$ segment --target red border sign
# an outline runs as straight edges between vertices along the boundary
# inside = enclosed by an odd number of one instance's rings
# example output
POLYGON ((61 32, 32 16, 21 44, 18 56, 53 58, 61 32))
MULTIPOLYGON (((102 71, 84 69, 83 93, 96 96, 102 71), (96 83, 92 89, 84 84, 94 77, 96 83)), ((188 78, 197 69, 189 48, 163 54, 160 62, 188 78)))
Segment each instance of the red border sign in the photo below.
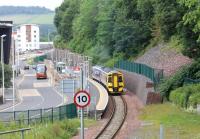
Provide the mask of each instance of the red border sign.
POLYGON ((90 94, 86 91, 85 90, 81 90, 77 92, 74 97, 74 102, 77 107, 83 108, 89 105, 91 100, 90 98, 90 94), (82 92, 88 99, 87 103, 83 105, 78 104, 76 101, 76 97, 81 94, 82 92))

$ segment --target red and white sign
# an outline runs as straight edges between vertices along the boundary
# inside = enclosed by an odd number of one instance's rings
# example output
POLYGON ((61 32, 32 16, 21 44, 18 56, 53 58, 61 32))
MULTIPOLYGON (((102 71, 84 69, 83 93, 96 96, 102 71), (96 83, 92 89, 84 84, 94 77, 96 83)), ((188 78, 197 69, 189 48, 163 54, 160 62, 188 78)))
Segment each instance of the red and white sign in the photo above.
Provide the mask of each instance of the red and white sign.
POLYGON ((80 90, 82 91, 78 91, 75 95, 74 98, 74 102, 77 107, 83 108, 89 105, 90 103, 90 96, 88 92, 84 90, 80 90))

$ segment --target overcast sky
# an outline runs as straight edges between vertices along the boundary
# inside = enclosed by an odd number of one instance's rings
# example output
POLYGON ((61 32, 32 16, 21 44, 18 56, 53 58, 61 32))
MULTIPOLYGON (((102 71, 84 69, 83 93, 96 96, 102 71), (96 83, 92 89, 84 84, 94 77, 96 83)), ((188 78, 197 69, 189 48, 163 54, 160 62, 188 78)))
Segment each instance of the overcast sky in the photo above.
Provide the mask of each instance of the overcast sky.
POLYGON ((48 8, 52 10, 53 10, 61 4, 63 0, 0 0, 0 6, 6 6, 4 5, 9 6, 40 6, 48 8))

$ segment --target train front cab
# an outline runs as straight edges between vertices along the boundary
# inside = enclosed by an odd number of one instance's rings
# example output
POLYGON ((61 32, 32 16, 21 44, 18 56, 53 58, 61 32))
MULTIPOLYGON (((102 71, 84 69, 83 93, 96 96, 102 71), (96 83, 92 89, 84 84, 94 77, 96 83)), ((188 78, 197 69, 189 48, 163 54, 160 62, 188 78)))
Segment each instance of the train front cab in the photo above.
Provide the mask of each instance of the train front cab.
POLYGON ((108 92, 111 94, 122 94, 123 92, 124 84, 124 80, 122 74, 123 73, 109 73, 107 77, 107 84, 108 92))

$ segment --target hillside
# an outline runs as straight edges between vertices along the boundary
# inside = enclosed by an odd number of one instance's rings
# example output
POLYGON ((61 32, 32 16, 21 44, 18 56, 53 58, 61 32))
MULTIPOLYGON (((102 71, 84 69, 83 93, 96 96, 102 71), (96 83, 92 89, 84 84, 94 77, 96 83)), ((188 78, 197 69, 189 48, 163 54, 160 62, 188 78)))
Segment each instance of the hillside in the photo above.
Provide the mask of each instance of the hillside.
POLYGON ((53 19, 55 14, 53 13, 49 13, 45 14, 23 14, 7 15, 0 15, 0 19, 3 20, 11 20, 15 23, 13 24, 26 24, 24 23, 28 24, 26 23, 41 24, 53 24, 53 19))
POLYGON ((199 8, 199 0, 193 0, 189 1, 179 0, 176 1, 172 0, 130 0, 126 1, 122 0, 89 0, 85 1, 77 0, 68 0, 63 2, 59 8, 57 8, 55 16, 55 23, 59 36, 55 42, 56 47, 68 48, 76 52, 91 56, 94 63, 103 64, 107 66, 112 66, 118 59, 130 60, 135 58, 150 45, 154 46, 161 41, 168 43, 171 39, 173 43, 177 42, 177 46, 182 46, 181 49, 182 54, 191 58, 196 59, 200 57, 200 28, 199 23, 200 19, 199 8))
POLYGON ((140 63, 142 63, 150 66, 157 69, 163 69, 164 75, 165 76, 169 76, 173 74, 180 69, 183 65, 187 65, 187 64, 191 63, 192 60, 186 56, 185 56, 179 52, 178 52, 174 49, 173 48, 169 48, 169 45, 164 43, 159 43, 158 45, 146 51, 144 55, 140 56, 135 62, 140 63))
POLYGON ((0 15, 5 15, 20 14, 42 14, 53 13, 53 11, 51 11, 51 10, 44 7, 34 6, 25 7, 23 6, 0 6, 0 15))

